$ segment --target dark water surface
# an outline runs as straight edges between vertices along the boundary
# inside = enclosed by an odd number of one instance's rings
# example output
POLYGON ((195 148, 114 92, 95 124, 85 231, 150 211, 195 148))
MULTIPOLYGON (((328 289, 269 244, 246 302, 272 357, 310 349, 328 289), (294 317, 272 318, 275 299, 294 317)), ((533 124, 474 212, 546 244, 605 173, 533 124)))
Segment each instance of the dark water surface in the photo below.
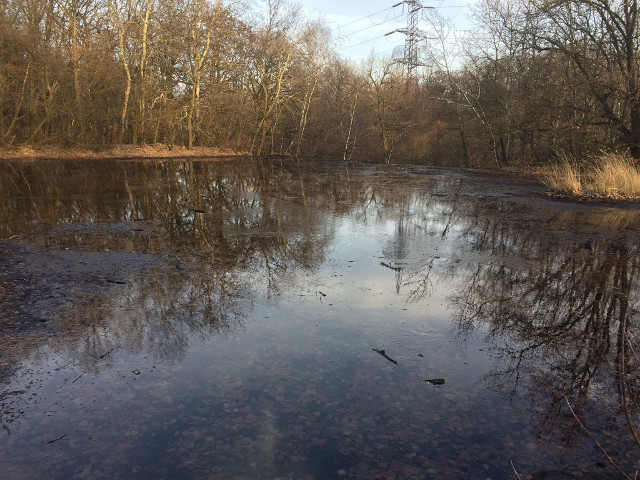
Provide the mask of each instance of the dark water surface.
POLYGON ((606 456, 576 421, 576 416, 622 469, 632 476, 639 467, 639 446, 632 440, 623 404, 633 425, 638 425, 639 210, 544 201, 536 184, 506 182, 471 172, 351 164, 236 159, 222 162, 176 161, 0 163, 0 470, 2 478, 271 479, 507 479, 518 473, 536 478, 619 478, 606 456))

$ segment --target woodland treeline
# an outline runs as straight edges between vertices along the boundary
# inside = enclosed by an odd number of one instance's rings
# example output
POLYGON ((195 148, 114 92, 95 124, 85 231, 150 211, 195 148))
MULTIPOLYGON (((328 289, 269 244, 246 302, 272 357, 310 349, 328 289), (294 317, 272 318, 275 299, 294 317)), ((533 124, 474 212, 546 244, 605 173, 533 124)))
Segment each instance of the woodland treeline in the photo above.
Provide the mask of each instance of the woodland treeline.
POLYGON ((426 10, 421 25, 426 34, 420 55, 425 65, 409 78, 405 65, 378 56, 356 63, 340 57, 331 29, 320 19, 306 17, 296 5, 280 0, 247 3, 212 0, 5 0, 0 8, 0 146, 45 145, 103 147, 122 144, 134 145, 205 146, 259 155, 323 156, 348 159, 478 166, 537 165, 566 154, 584 158, 603 149, 628 151, 640 157, 640 95, 638 1, 572 0, 485 0, 476 11, 476 31, 456 39, 437 9, 426 10))

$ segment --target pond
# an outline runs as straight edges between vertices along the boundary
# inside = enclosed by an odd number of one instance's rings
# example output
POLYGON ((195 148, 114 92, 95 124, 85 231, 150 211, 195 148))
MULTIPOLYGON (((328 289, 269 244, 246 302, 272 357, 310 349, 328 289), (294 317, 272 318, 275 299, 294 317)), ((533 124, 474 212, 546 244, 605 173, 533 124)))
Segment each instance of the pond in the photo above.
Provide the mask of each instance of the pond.
POLYGON ((408 479, 491 478, 617 478, 621 476, 604 452, 631 477, 639 467, 639 448, 627 423, 638 425, 639 210, 633 206, 583 205, 547 199, 536 181, 474 171, 295 160, 230 159, 219 161, 194 160, 0 163, 0 463, 4 478, 269 479, 408 479))

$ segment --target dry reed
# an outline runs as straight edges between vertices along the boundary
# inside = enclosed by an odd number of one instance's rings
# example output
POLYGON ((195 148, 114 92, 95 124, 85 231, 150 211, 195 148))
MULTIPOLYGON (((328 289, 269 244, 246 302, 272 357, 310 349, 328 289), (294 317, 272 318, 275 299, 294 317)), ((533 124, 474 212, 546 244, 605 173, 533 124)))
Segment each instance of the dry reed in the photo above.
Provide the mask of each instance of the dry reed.
POLYGON ((608 153, 604 153, 598 157, 595 163, 590 169, 588 177, 588 191, 591 195, 610 198, 640 198, 640 170, 631 157, 627 155, 608 153))
POLYGON ((603 153, 587 162, 581 169, 573 159, 565 157, 556 165, 549 168, 542 176, 542 180, 552 191, 567 195, 599 198, 622 199, 640 199, 640 169, 633 159, 627 154, 613 153, 603 153))
POLYGON ((542 175, 542 180, 546 186, 550 188, 552 191, 564 194, 576 195, 580 195, 582 191, 581 180, 581 173, 576 163, 568 157, 563 157, 559 163, 548 168, 542 175))

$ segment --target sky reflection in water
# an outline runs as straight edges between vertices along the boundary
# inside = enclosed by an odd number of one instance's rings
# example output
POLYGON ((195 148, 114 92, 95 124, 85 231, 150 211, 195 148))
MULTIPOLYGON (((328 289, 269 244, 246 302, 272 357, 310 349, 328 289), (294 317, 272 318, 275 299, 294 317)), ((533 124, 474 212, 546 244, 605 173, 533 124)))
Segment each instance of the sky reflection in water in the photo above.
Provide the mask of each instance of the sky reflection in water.
POLYGON ((0 244, 4 269, 0 277, 1 403, 0 465, 9 478, 511 478, 514 465, 521 474, 557 470, 590 478, 614 476, 605 458, 571 417, 564 396, 624 469, 632 472, 639 462, 621 411, 621 355, 625 355, 625 394, 636 417, 637 359, 621 346, 636 344, 638 311, 637 211, 573 207, 538 200, 535 208, 503 185, 475 176, 441 170, 326 163, 234 160, 220 163, 187 161, 3 164, 0 244), (424 382, 444 378, 444 386, 424 382))

